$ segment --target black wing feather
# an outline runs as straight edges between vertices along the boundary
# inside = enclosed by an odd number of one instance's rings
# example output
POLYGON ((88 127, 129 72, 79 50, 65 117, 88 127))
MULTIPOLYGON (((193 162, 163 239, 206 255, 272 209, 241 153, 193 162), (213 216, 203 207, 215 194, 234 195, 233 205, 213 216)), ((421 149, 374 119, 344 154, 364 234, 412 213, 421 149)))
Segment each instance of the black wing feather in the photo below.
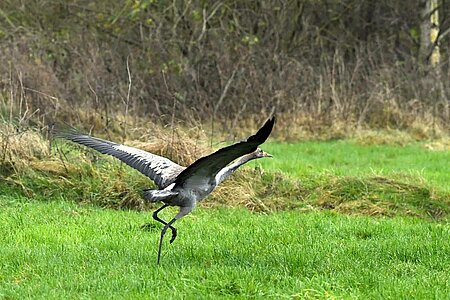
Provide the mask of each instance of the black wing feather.
POLYGON ((203 176, 206 178, 214 178, 216 174, 234 160, 244 155, 255 151, 259 145, 265 142, 269 136, 272 130, 275 120, 275 116, 266 121, 266 123, 259 129, 257 133, 249 137, 247 140, 222 148, 215 152, 207 156, 201 158, 196 161, 179 174, 174 181, 176 185, 182 185, 187 180, 193 176, 203 176))

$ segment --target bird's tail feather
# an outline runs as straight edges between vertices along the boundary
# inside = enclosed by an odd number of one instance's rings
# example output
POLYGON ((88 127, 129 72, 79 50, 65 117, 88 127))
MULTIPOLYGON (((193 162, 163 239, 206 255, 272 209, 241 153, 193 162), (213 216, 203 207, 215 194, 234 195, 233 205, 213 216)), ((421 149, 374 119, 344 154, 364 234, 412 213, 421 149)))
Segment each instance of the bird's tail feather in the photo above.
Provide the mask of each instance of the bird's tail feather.
POLYGON ((144 199, 150 202, 157 202, 162 201, 167 199, 178 195, 178 192, 174 192, 165 190, 158 190, 146 189, 148 190, 144 190, 144 199))

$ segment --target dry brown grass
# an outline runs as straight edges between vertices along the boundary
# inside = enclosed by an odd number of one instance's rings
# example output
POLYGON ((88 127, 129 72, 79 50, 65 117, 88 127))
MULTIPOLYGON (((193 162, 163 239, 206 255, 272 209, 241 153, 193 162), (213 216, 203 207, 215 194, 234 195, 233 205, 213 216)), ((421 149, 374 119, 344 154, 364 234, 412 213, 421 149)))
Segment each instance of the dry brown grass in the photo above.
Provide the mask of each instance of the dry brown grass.
POLYGON ((349 214, 356 214, 373 215, 390 216, 399 215, 422 216, 425 214, 434 218, 439 218, 448 213, 448 208, 450 204, 450 200, 446 196, 441 197, 431 188, 424 182, 418 182, 416 178, 411 178, 411 183, 405 182, 405 176, 403 173, 403 181, 380 176, 375 176, 366 178, 348 177, 334 177, 330 178, 325 185, 319 187, 316 191, 318 196, 314 202, 320 207, 326 209, 330 209, 349 214))
POLYGON ((405 145, 412 142, 417 141, 412 135, 405 131, 395 130, 360 130, 352 135, 352 139, 356 142, 363 145, 381 145, 379 144, 388 145, 405 145))
POLYGON ((442 138, 437 140, 431 141, 425 144, 424 145, 425 148, 431 151, 450 151, 450 139, 446 138, 442 138))
POLYGON ((14 172, 20 172, 25 168, 29 167, 30 163, 45 159, 50 155, 50 147, 49 142, 45 140, 39 132, 35 130, 24 130, 22 131, 9 124, 0 124, 0 169, 4 175, 14 172))
MULTIPOLYGON (((359 126, 356 118, 341 119, 337 118, 331 121, 329 119, 302 113, 277 113, 277 120, 272 137, 279 141, 320 140, 354 139, 359 143, 366 144, 387 144, 404 145, 411 142, 429 140, 443 140, 450 138, 449 133, 442 124, 433 119, 431 115, 419 116, 420 115, 411 116, 409 124, 403 128, 384 126, 379 127, 359 126)), ((241 136, 245 136, 254 132, 261 123, 261 116, 250 116, 248 119, 236 124, 236 128, 240 129, 241 136)), ((230 134, 221 136, 225 137, 232 137, 237 135, 230 134)))
POLYGON ((166 128, 159 126, 153 126, 150 128, 141 128, 133 130, 132 135, 136 136, 138 131, 144 132, 136 142, 136 140, 127 142, 128 145, 139 148, 152 153, 166 157, 176 162, 181 165, 186 166, 192 164, 195 160, 212 151, 212 150, 206 143, 207 139, 201 128, 194 127, 187 130, 182 128, 166 128))
POLYGON ((20 131, 9 124, 0 124, 0 142, 2 146, 2 154, 5 158, 12 158, 27 159, 27 160, 44 158, 49 155, 50 151, 49 144, 37 130, 26 130, 20 131))

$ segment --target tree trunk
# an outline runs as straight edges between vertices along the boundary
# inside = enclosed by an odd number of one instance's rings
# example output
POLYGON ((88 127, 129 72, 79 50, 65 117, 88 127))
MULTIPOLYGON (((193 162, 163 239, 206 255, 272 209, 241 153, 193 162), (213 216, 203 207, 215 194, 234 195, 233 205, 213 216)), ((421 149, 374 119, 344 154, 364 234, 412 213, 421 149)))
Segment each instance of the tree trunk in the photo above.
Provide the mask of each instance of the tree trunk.
POLYGON ((419 60, 423 66, 427 66, 431 65, 433 68, 439 64, 440 60, 439 44, 437 40, 439 32, 439 30, 438 0, 420 0, 420 37, 419 60))
POLYGON ((440 53, 438 37, 439 31, 439 19, 438 0, 430 0, 430 6, 431 12, 430 19, 431 25, 430 38, 432 46, 431 53, 430 62, 432 67, 436 67, 440 62, 440 53))

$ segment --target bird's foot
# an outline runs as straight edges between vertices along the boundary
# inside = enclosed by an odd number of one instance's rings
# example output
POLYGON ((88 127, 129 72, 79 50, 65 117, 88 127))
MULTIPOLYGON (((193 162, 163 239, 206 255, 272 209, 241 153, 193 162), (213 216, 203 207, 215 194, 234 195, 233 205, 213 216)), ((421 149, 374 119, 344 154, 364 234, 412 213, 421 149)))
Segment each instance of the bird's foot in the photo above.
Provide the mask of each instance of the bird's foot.
MULTIPOLYGON (((154 223, 147 223, 140 226, 141 229, 147 231, 153 231, 157 229, 159 229, 158 225, 154 223)), ((172 236, 170 240, 170 245, 175 240, 177 236, 177 232, 176 228, 172 227, 168 227, 170 228, 172 232, 172 236)))
POLYGON ((176 239, 177 235, 177 231, 176 228, 173 228, 172 231, 172 236, 170 240, 170 244, 174 242, 173 241, 176 239))

